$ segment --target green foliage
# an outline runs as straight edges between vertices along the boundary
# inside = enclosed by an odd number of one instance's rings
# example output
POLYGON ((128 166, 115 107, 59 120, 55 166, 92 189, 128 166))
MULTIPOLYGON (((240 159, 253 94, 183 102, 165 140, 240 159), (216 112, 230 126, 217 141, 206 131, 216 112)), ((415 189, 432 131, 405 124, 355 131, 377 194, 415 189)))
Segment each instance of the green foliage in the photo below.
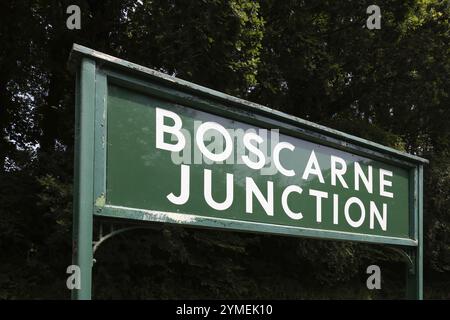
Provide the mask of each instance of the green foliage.
POLYGON ((263 34, 263 20, 259 13, 259 3, 251 1, 190 1, 146 1, 134 5, 127 15, 129 23, 126 23, 124 44, 121 48, 124 57, 140 61, 144 64, 176 76, 231 93, 243 93, 256 83, 256 73, 263 34))
MULTIPOLYGON (((367 1, 280 1, 220 0, 186 1, 177 0, 73 1, 26 0, 0 2, 0 171, 0 298, 70 298, 65 286, 66 268, 71 262, 71 241, 74 111, 74 78, 65 67, 72 43, 76 42, 188 80, 257 102, 371 140, 431 159, 425 170, 425 297, 450 298, 450 124, 449 120, 450 56, 449 6, 446 0, 392 0, 378 1, 382 14, 382 30, 365 29, 367 1), (82 30, 67 30, 65 9, 71 4, 79 4, 82 12, 82 30)), ((402 298, 404 293, 404 264, 395 253, 380 246, 167 227, 156 230, 143 230, 111 238, 97 251, 94 269, 94 298, 402 298), (366 290, 366 267, 372 263, 382 267, 382 291, 374 292, 366 290)))

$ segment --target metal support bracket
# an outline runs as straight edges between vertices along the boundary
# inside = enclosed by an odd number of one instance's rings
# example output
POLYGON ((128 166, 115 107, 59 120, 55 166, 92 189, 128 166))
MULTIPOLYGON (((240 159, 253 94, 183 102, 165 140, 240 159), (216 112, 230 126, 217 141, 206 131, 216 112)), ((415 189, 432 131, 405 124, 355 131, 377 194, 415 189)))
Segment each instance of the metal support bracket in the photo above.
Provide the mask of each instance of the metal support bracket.
POLYGON ((415 268, 414 257, 406 251, 404 249, 395 247, 388 247, 388 248, 397 253, 401 255, 404 260, 407 264, 407 270, 410 275, 415 275, 415 268))
POLYGON ((94 256, 96 252, 101 245, 107 240, 122 233, 133 230, 140 229, 160 229, 156 226, 143 226, 143 225, 123 227, 118 226, 112 222, 105 222, 101 221, 99 224, 98 235, 98 239, 92 242, 93 244, 93 263, 97 262, 94 256), (109 224, 109 232, 104 235, 104 230, 107 224, 109 224))
POLYGON ((406 295, 407 299, 423 299, 422 279, 422 273, 420 259, 417 258, 420 253, 420 248, 416 247, 401 248, 388 246, 386 247, 401 255, 403 259, 406 263, 406 295))

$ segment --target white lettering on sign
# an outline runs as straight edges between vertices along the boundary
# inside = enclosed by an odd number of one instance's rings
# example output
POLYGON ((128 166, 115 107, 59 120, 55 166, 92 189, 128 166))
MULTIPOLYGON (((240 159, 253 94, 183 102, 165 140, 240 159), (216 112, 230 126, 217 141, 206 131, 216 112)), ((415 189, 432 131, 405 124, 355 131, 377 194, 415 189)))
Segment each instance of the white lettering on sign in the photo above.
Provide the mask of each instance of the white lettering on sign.
MULTIPOLYGON (((261 174, 269 167, 275 170, 274 174, 281 174, 283 179, 299 180, 300 185, 290 184, 282 189, 280 202, 283 213, 292 220, 303 220, 306 213, 301 208, 307 196, 315 205, 315 212, 307 213, 314 217, 317 223, 322 223, 325 217, 335 225, 345 223, 352 228, 359 228, 368 220, 368 229, 388 230, 388 204, 372 201, 365 203, 357 196, 358 192, 377 193, 380 197, 394 198, 392 177, 394 172, 380 167, 377 171, 370 165, 353 161, 348 161, 337 155, 325 155, 313 149, 307 152, 304 162, 285 161, 298 153, 294 145, 286 141, 272 140, 268 138, 267 131, 261 131, 257 133, 254 129, 233 131, 216 122, 204 122, 194 126, 193 136, 196 146, 201 153, 201 157, 208 160, 207 164, 220 163, 232 163, 233 159, 253 170, 259 170, 261 174), (314 189, 304 190, 301 186, 309 185, 313 181, 330 185, 341 190, 345 189, 346 196, 314 189), (207 133, 214 133, 213 141, 206 147, 207 133), (378 173, 378 183, 374 185, 374 177, 378 173), (326 164, 323 159, 329 157, 326 164), (316 154, 320 155, 320 162, 316 154), (351 195, 352 190, 355 194, 351 195)), ((190 180, 192 163, 187 162, 191 155, 191 134, 183 126, 182 118, 174 112, 156 107, 156 148, 176 153, 182 151, 180 173, 180 188, 167 195, 167 200, 176 205, 183 205, 189 202, 192 186, 190 180)), ((234 195, 235 173, 222 171, 218 172, 203 168, 203 194, 205 202, 212 210, 223 211, 229 209, 235 200, 234 195)), ((254 213, 255 204, 264 210, 266 216, 273 217, 275 213, 274 181, 268 180, 262 184, 251 177, 239 177, 239 185, 245 187, 245 212, 250 215, 254 213)))

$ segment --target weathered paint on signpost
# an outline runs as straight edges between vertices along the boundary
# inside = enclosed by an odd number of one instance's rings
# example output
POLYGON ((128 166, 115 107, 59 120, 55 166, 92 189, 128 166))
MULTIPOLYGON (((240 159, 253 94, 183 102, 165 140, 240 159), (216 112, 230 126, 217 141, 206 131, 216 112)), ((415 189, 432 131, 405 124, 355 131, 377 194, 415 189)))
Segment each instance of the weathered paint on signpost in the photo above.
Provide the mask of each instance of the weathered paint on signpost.
POLYGON ((92 216, 119 218, 149 222, 163 222, 192 226, 340 240, 346 240, 404 246, 411 263, 408 273, 408 294, 410 298, 422 298, 422 166, 426 160, 306 121, 115 58, 75 44, 72 53, 72 62, 79 71, 77 95, 77 152, 74 241, 75 261, 82 269, 82 288, 73 298, 90 299, 92 248, 92 216))

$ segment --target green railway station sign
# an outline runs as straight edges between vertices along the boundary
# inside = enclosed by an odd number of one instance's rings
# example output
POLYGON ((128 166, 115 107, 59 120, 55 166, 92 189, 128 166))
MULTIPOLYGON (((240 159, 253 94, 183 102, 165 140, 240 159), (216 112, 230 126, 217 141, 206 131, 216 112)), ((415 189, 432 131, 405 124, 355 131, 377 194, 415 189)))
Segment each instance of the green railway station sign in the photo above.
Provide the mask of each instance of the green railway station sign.
POLYGON ((328 128, 161 73, 78 45, 73 46, 70 64, 77 71, 76 110, 76 148, 74 234, 74 262, 81 267, 81 289, 74 291, 73 298, 91 299, 92 239, 93 219, 104 217, 139 223, 167 223, 198 227, 384 244, 401 251, 408 261, 408 294, 410 298, 422 298, 422 186, 424 159, 328 128))

